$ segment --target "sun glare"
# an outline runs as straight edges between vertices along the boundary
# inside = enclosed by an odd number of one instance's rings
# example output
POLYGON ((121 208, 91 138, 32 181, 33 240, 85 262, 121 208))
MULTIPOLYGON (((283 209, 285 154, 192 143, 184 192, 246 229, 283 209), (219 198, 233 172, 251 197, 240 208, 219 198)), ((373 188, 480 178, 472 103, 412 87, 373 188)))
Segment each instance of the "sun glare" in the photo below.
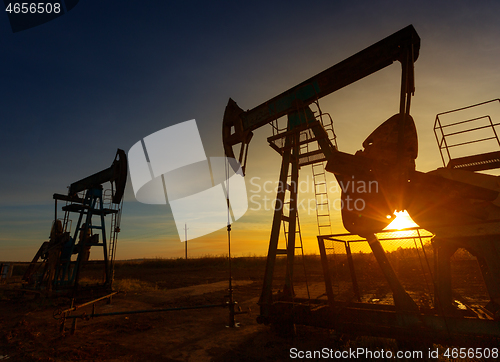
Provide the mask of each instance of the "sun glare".
POLYGON ((407 228, 416 227, 420 226, 414 222, 406 210, 403 211, 399 212, 395 212, 396 217, 385 229, 389 230, 390 229, 394 229, 399 230, 407 228))

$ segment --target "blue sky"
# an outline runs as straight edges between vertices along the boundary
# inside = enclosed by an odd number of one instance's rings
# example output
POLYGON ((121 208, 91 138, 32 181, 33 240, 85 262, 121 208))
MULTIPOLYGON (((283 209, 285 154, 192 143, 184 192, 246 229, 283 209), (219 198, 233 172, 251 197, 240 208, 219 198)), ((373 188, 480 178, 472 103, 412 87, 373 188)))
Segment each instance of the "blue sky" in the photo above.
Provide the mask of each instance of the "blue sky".
MULTIPOLYGON (((415 66, 416 90, 411 112, 417 126, 420 151, 416 169, 427 171, 440 167, 441 162, 432 130, 435 115, 440 112, 499 97, 500 72, 499 1, 341 1, 223 2, 111 1, 85 0, 65 15, 41 26, 13 34, 5 14, 0 16, 0 171, 0 260, 29 260, 48 236, 53 215, 52 193, 65 193, 69 184, 109 166, 118 147, 128 151, 137 141, 156 131, 180 122, 196 118, 207 156, 222 156, 221 126, 224 109, 230 96, 244 109, 251 108, 406 26, 413 23, 422 40, 420 56, 415 66)), ((321 108, 333 114, 340 150, 351 153, 361 148, 362 141, 380 123, 398 111, 400 66, 394 65, 324 99, 321 108)), ((183 246, 179 241, 169 208, 136 203, 129 183, 126 191, 118 258, 183 256, 183 246)), ((250 211, 233 226, 234 251, 238 254, 266 254, 271 212, 250 211), (238 244, 238 231, 246 235, 238 244)), ((266 180, 277 179, 280 158, 266 144, 270 129, 256 131, 249 150, 249 176, 266 180)), ((192 242, 193 255, 225 253, 226 239, 224 230, 192 242)), ((341 233, 340 218, 337 214, 335 221, 341 233)))

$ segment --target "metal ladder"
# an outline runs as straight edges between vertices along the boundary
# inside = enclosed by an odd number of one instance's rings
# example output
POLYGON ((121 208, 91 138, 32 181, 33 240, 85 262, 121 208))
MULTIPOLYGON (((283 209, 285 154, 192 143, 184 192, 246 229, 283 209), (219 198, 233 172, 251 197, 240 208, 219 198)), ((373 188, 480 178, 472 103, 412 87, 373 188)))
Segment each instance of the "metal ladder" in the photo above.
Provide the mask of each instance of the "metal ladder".
MULTIPOLYGON (((261 310, 261 317, 265 318, 270 315, 273 302, 272 283, 275 263, 277 255, 286 255, 286 265, 285 284, 280 299, 287 301, 295 300, 295 294, 293 288, 293 273, 296 249, 301 249, 302 261, 305 270, 305 258, 303 250, 303 244, 297 210, 297 200, 299 169, 303 166, 320 162, 326 161, 325 156, 319 145, 328 135, 327 131, 317 135, 311 129, 322 125, 309 107, 304 108, 298 108, 296 112, 287 115, 287 123, 285 127, 279 125, 279 119, 270 122, 274 135, 268 138, 269 145, 282 156, 282 160, 276 200, 282 204, 275 207, 272 226, 263 288, 259 303, 261 310), (288 215, 284 213, 285 200, 290 200, 288 215), (280 247, 283 242, 281 236, 284 231, 286 248, 280 247)), ((308 300, 310 300, 310 292, 306 277, 308 300)), ((328 127, 332 130, 329 133, 333 135, 333 127, 328 127)), ((325 115, 320 112, 320 118, 325 115)))
MULTIPOLYGON (((103 248, 104 257, 103 264, 108 264, 106 229, 104 216, 109 213, 115 211, 104 208, 103 195, 102 189, 94 188, 86 190, 83 202, 69 203, 62 208, 65 213, 65 220, 69 220, 69 213, 73 212, 79 215, 77 223, 72 238, 73 242, 67 248, 63 248, 61 254, 61 262, 57 267, 54 282, 54 287, 64 287, 70 285, 77 287, 81 264, 87 261, 82 259, 84 253, 82 248, 95 246, 103 248), (71 257, 75 254, 77 255, 76 260, 71 257), (97 220, 92 220, 95 215, 97 220), (101 240, 98 239, 101 234, 101 240)), ((109 283, 109 270, 105 269, 105 281, 109 283)))
POLYGON ((328 193, 328 187, 326 177, 325 166, 325 162, 320 162, 318 163, 312 164, 312 171, 316 204, 316 211, 318 231, 318 235, 328 235, 332 233, 331 228, 331 222, 329 202, 328 193))
MULTIPOLYGON (((302 238, 298 211, 297 209, 296 218, 295 241, 295 251, 300 250, 299 252, 301 257, 300 262, 294 257, 294 267, 297 265, 301 265, 304 273, 305 284, 306 286, 307 298, 310 302, 310 296, 309 285, 307 275, 307 271, 305 263, 305 258, 302 238)), ((285 249, 278 249, 278 254, 287 254, 288 247, 289 231, 289 227, 290 217, 288 216, 282 215, 282 228, 284 232, 285 249)), ((284 207, 290 204, 290 200, 284 202, 284 207)), ((293 283, 293 275, 289 276, 291 277, 293 283)), ((289 179, 291 179, 291 175, 289 175, 289 179)), ((298 188, 298 185, 294 186, 298 188)))
MULTIPOLYGON (((309 128, 300 132, 298 139, 299 145, 299 168, 311 164, 316 207, 316 212, 318 231, 318 236, 332 234, 331 224, 330 209, 328 194, 328 189, 325 166, 326 166, 326 159, 321 151, 317 139, 311 129, 309 128)), ((313 103, 317 110, 312 110, 315 119, 319 121, 330 141, 337 148, 336 134, 334 133, 333 121, 329 113, 323 113, 318 100, 313 103)), ((278 126, 278 120, 271 124, 273 128, 273 136, 287 130, 278 126)), ((335 252, 332 243, 332 245, 324 247, 335 258, 335 252)), ((283 225, 285 232, 285 240, 287 233, 286 228, 283 225)), ((300 248, 303 256, 303 248, 297 246, 296 248, 300 248)), ((299 237, 302 246, 302 238, 300 234, 299 237)), ((308 295, 309 297, 309 288, 307 284, 308 295)), ((300 226, 297 228, 300 233, 300 226)), ((299 225, 298 218, 296 223, 299 225)), ((306 114, 303 118, 307 118, 306 114)), ((303 263, 305 269, 304 258, 303 263)))
POLYGON ((123 203, 123 199, 120 205, 111 203, 111 205, 114 205, 117 212, 112 214, 111 215, 110 233, 108 254, 109 260, 109 271, 111 287, 114 279, 114 268, 116 253, 118 234, 120 232, 121 212, 123 203))
MULTIPOLYGON (((316 213, 318 232, 318 236, 328 235, 332 234, 330 210, 330 204, 328 194, 328 187, 326 175, 326 160, 320 159, 316 162, 310 162, 312 175, 316 206, 316 213)), ((320 122, 333 145, 337 148, 336 134, 334 133, 333 121, 330 114, 322 112, 318 101, 313 103, 317 108, 315 114, 315 118, 320 122)), ((333 273, 336 274, 336 266, 335 249, 332 241, 329 245, 324 244, 325 253, 331 256, 333 269, 333 273)), ((311 151, 309 147, 310 143, 305 143, 301 148, 301 153, 308 155, 311 151)), ((334 282, 338 278, 333 278, 332 286, 339 290, 340 286, 334 282)), ((314 136, 310 130, 308 130, 311 138, 314 136)))

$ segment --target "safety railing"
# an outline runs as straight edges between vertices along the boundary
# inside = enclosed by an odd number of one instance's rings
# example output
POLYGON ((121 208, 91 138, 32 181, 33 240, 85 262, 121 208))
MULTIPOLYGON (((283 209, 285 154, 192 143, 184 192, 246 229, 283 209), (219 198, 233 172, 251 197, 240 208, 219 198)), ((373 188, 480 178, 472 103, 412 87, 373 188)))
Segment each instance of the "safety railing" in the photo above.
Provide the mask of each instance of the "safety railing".
POLYGON ((464 169, 472 171, 479 171, 500 168, 500 141, 497 128, 500 126, 500 99, 495 99, 489 101, 441 113, 436 116, 434 127, 434 132, 444 166, 446 167, 464 169))

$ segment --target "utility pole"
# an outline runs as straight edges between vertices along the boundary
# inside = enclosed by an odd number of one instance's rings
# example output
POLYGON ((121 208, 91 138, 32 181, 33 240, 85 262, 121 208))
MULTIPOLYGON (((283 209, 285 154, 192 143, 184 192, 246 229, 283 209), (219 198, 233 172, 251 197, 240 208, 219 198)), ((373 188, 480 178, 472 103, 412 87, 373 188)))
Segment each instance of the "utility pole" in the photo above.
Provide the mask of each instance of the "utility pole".
POLYGON ((185 257, 186 261, 188 259, 187 252, 187 233, 188 227, 187 229, 187 224, 185 224, 185 257))

